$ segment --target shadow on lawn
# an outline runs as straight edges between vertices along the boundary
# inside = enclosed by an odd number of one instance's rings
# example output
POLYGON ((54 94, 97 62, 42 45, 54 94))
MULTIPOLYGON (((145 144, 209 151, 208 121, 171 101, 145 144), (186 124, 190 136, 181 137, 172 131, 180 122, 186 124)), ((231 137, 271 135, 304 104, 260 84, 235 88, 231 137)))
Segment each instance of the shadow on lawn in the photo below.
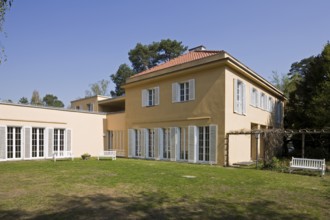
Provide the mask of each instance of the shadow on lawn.
POLYGON ((0 219, 31 219, 35 220, 48 219, 315 219, 307 214, 302 214, 296 213, 289 208, 277 203, 265 200, 254 202, 242 202, 230 203, 220 199, 203 199, 200 201, 195 201, 188 198, 184 198, 175 200, 171 199, 164 193, 140 193, 135 196, 129 197, 113 197, 103 194, 99 194, 82 197, 76 197, 61 195, 59 194, 53 197, 54 201, 57 201, 52 210, 46 210, 42 212, 32 213, 19 210, 0 210, 0 219))

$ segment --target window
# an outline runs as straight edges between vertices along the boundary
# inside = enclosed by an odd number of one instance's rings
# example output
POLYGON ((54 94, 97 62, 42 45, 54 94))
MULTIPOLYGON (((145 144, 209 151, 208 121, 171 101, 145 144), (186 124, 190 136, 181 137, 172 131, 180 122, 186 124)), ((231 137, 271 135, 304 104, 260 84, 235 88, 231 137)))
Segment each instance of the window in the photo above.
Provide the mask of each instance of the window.
POLYGON ((32 128, 32 157, 36 158, 39 157, 44 157, 44 129, 42 128, 32 128))
POLYGON ((148 157, 150 158, 154 158, 155 154, 155 133, 154 129, 148 129, 148 157))
POLYGON ((189 82, 185 82, 183 83, 179 83, 179 101, 183 102, 184 101, 188 101, 189 99, 189 82))
POLYGON ((252 88, 251 91, 251 97, 250 104, 255 107, 258 107, 259 102, 258 101, 258 92, 256 88, 252 88))
POLYGON ((133 156, 140 157, 142 156, 142 149, 143 143, 142 145, 143 131, 141 130, 135 130, 136 134, 135 135, 136 139, 135 137, 135 153, 134 151, 135 155, 133 156))
POLYGON ((107 144, 105 148, 105 150, 116 150, 117 157, 118 156, 124 156, 125 152, 124 147, 125 133, 127 133, 123 130, 108 130, 106 136, 107 140, 107 144))
POLYGON ((88 103, 90 104, 87 104, 87 110, 91 112, 94 111, 94 105, 92 103, 88 103))
POLYGON ((21 158, 21 128, 19 127, 8 127, 7 130, 7 158, 21 158))
POLYGON ((159 87, 153 87, 155 88, 146 89, 142 90, 142 107, 151 106, 159 105, 159 87))
POLYGON ((188 141, 187 128, 181 128, 180 131, 180 160, 188 160, 188 141))
POLYGON ((236 113, 245 115, 246 113, 246 105, 245 107, 246 99, 245 85, 242 81, 235 79, 234 80, 234 112, 236 113))
POLYGON ((53 147, 54 152, 63 151, 64 151, 64 136, 65 130, 63 129, 54 129, 54 140, 53 144, 54 148, 53 147))
POLYGON ((277 127, 280 127, 282 123, 283 111, 283 105, 282 107, 283 103, 281 101, 277 101, 276 106, 276 110, 275 114, 277 127))
POLYGON ((268 97, 268 100, 267 109, 269 112, 273 112, 274 104, 273 98, 272 97, 268 97))
POLYGON ((170 154, 171 150, 170 149, 170 130, 169 128, 165 128, 164 130, 163 128, 163 155, 163 159, 170 159, 171 155, 170 154))
POLYGON ((267 96, 263 93, 261 93, 260 98, 260 108, 266 110, 267 110, 267 96))
POLYGON ((210 154, 210 144, 209 140, 210 140, 209 126, 204 126, 206 127, 198 127, 198 160, 204 162, 206 162, 210 160, 209 156, 210 154))
POLYGON ((187 81, 174 83, 172 85, 172 101, 173 103, 178 102, 183 102, 193 100, 195 99, 195 80, 193 79, 187 81))

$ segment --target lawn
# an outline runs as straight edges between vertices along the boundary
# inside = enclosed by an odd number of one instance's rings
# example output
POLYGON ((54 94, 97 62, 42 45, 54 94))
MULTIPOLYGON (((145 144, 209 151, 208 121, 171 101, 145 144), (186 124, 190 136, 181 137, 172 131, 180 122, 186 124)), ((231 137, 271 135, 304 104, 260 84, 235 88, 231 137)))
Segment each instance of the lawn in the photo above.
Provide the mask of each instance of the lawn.
POLYGON ((120 159, 115 161, 107 160, 98 161, 94 159, 85 161, 77 159, 73 161, 34 161, 4 162, 0 163, 0 219, 328 219, 330 212, 330 177, 328 173, 325 177, 282 173, 250 169, 226 168, 215 166, 155 161, 120 159))

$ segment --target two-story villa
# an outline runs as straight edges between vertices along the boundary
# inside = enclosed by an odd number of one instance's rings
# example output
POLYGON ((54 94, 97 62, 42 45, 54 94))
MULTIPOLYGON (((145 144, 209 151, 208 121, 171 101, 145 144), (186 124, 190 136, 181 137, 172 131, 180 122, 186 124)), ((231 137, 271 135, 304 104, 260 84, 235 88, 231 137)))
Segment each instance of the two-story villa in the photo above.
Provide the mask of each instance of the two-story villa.
POLYGON ((225 142, 226 133, 231 131, 272 128, 281 126, 283 103, 284 99, 283 93, 225 51, 210 51, 201 46, 194 49, 183 55, 168 62, 140 73, 128 79, 124 87, 126 92, 126 126, 128 130, 128 157, 178 161, 185 161, 195 163, 211 163, 224 165, 228 155, 231 163, 242 161, 248 161, 252 159, 254 148, 250 145, 253 141, 250 136, 235 137, 230 146, 230 151, 226 153, 225 142))

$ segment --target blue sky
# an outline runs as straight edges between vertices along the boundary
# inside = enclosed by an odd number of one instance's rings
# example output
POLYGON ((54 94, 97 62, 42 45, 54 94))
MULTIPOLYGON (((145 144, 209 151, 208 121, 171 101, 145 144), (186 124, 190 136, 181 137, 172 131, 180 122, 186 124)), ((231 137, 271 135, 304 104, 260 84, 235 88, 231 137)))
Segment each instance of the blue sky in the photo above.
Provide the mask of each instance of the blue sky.
MULTIPOLYGON (((165 1, 151 0, 100 0, 96 1, 84 0, 35 0, 23 1, 15 0, 11 9, 8 13, 4 27, 7 37, 2 34, 0 40, 5 49, 8 60, 0 65, 0 100, 12 99, 15 103, 24 96, 30 99, 33 91, 37 89, 42 97, 46 94, 54 94, 68 106, 71 100, 83 97, 90 84, 103 79, 110 80, 109 76, 117 71, 120 64, 125 63, 129 64, 128 53, 138 42, 146 44, 168 38, 180 41, 190 48, 201 45, 213 50, 225 50, 266 79, 270 79, 273 71, 280 73, 287 73, 292 63, 313 55, 319 54, 330 37, 330 0, 308 0, 249 0, 169 0, 165 1)), ((110 84, 110 89, 114 89, 114 85, 110 84)))

